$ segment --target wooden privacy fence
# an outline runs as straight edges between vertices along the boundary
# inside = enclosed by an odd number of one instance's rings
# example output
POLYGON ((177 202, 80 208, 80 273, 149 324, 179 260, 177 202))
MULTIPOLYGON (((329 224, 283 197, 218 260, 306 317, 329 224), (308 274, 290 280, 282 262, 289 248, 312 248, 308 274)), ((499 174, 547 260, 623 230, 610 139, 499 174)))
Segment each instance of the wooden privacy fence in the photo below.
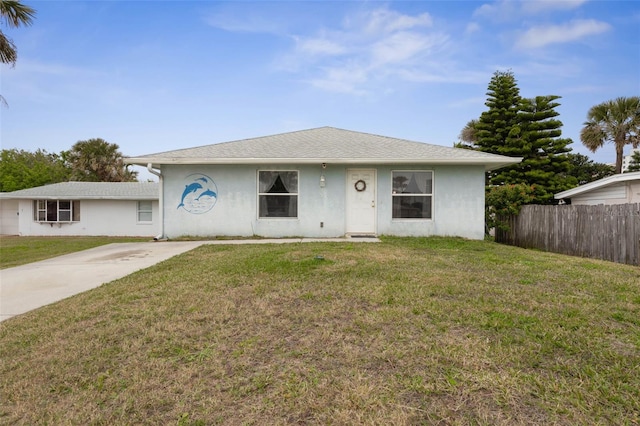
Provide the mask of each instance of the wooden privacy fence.
POLYGON ((522 207, 519 215, 510 217, 505 220, 509 227, 509 231, 496 230, 496 242, 527 248, 534 248, 564 254, 601 259, 621 263, 640 265, 640 204, 621 204, 619 205, 560 205, 556 206, 528 205, 522 207))

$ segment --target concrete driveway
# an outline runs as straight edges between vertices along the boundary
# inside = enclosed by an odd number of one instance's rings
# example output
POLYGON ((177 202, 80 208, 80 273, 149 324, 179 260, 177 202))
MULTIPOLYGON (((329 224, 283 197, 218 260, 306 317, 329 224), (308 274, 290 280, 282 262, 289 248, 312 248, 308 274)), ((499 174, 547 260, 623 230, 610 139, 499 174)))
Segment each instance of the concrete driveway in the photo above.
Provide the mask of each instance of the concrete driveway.
POLYGON ((16 267, 0 270, 0 321, 31 310, 60 300, 130 274, 197 247, 203 242, 149 242, 147 243, 115 243, 16 267))
POLYGON ((195 248, 204 244, 258 244, 329 241, 350 241, 377 242, 377 238, 359 239, 335 238, 337 239, 300 239, 252 240, 175 242, 113 243, 87 250, 7 269, 0 270, 0 321, 94 288, 195 248))

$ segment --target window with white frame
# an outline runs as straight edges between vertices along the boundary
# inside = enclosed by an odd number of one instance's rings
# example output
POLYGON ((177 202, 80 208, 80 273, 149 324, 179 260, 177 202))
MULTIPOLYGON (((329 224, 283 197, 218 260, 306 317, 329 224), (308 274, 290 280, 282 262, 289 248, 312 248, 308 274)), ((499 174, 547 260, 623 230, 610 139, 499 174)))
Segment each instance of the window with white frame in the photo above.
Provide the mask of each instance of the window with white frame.
POLYGON ((152 201, 149 200, 137 201, 137 222, 152 222, 152 201))
POLYGON ((433 186, 433 171, 392 171, 392 219, 432 219, 433 186))
POLYGON ((259 218, 297 218, 298 214, 298 171, 258 171, 258 202, 259 218))
POLYGON ((76 200, 34 200, 33 205, 33 211, 34 221, 39 222, 76 222, 80 220, 80 201, 76 200))

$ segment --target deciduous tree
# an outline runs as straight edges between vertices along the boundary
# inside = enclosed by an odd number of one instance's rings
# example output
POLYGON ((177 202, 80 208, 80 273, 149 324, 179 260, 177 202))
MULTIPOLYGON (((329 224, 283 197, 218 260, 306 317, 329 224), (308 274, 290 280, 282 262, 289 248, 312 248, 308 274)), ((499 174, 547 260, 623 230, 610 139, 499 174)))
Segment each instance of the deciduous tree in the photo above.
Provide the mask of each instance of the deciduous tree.
POLYGON ((59 154, 52 153, 39 149, 34 153, 24 150, 11 149, 0 151, 0 192, 7 192, 35 187, 47 184, 62 182, 67 181, 70 175, 70 171, 59 154))
POLYGON ((577 153, 569 153, 567 155, 571 166, 567 174, 577 179, 577 184, 581 185, 610 176, 615 174, 615 170, 613 166, 607 164, 594 162, 585 155, 577 153))

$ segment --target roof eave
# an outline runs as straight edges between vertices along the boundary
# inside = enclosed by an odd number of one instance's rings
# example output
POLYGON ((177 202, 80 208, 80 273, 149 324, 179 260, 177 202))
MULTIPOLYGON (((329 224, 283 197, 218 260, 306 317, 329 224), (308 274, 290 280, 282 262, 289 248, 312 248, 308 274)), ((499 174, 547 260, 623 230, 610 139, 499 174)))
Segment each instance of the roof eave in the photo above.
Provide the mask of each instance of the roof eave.
POLYGON ((618 174, 611 176, 592 182, 558 193, 554 195, 554 199, 566 199, 587 192, 617 183, 640 179, 640 172, 634 173, 628 173, 618 174))
POLYGON ((12 196, 10 192, 9 193, 0 194, 0 199, 33 200, 73 200, 71 201, 80 200, 116 200, 125 201, 154 200, 159 200, 159 196, 127 196, 123 197, 113 196, 89 196, 67 195, 62 194, 60 195, 16 195, 12 196))

